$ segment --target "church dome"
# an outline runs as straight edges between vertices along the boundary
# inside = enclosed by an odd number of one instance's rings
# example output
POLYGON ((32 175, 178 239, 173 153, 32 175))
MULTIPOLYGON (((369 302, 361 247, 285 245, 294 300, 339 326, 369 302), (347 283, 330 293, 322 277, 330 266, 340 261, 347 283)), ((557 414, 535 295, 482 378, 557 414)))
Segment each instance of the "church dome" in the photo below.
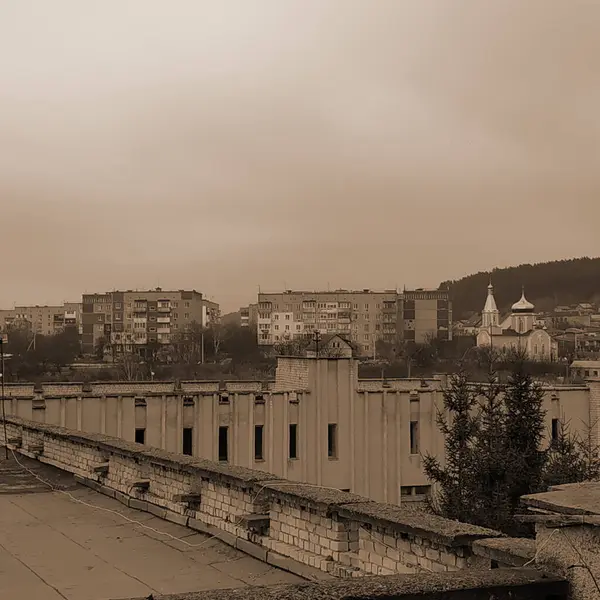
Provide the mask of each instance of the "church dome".
POLYGON ((528 301, 525 296, 524 289, 522 295, 519 301, 512 305, 512 313, 530 313, 534 312, 534 305, 528 301))

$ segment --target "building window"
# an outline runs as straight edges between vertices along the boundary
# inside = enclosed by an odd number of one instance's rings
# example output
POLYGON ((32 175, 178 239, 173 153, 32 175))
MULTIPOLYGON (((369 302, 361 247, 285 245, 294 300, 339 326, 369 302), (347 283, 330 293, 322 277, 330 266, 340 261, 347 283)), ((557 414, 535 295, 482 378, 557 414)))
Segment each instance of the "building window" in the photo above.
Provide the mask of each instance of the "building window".
POLYGON ((185 319, 189 319, 189 313, 184 313, 184 317, 185 319))
POLYGON ((328 424, 328 458, 334 459, 338 457, 337 454, 338 450, 337 449, 338 446, 337 441, 337 424, 328 424))
POLYGON ((228 461, 228 426, 219 426, 218 451, 218 457, 219 461, 228 461))
POLYGON ((553 418, 551 424, 551 437, 552 441, 554 441, 558 440, 560 433, 560 422, 558 418, 553 418))
POLYGON ((297 424, 289 424, 289 459, 298 459, 298 428, 297 424))
POLYGON ((141 444, 145 444, 145 428, 136 428, 135 431, 135 442, 141 444))
POLYGON ((290 320, 290 315, 286 314, 285 317, 286 320, 290 320))
POLYGON ((263 451, 263 439, 264 425, 256 425, 254 429, 254 456, 255 460, 260 461, 264 460, 263 451))
POLYGON ((415 454, 419 454, 419 421, 410 421, 410 453, 414 455, 415 454))
POLYGON ((182 445, 182 453, 185 455, 193 456, 193 428, 183 428, 182 445))

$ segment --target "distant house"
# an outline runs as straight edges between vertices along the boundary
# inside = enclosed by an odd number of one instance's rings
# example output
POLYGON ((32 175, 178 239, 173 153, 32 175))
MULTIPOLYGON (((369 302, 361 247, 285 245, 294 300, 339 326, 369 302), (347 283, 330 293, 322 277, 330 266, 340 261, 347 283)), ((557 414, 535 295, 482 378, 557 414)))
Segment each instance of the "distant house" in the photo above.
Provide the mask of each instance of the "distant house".
POLYGON ((323 335, 318 344, 314 339, 306 346, 306 356, 310 358, 316 358, 318 353, 318 357, 345 358, 351 358, 355 354, 353 345, 350 341, 338 334, 323 335))
POLYGON ((600 377, 600 361, 574 360, 570 367, 571 375, 583 378, 596 377, 600 377))

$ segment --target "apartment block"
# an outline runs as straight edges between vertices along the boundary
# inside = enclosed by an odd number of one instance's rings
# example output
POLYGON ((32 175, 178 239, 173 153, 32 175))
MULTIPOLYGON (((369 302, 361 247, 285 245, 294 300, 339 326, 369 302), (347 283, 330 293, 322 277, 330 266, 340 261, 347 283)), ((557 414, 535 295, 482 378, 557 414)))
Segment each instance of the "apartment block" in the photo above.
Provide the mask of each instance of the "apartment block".
POLYGON ((431 337, 447 341, 452 339, 452 307, 448 291, 444 290, 430 290, 418 289, 410 291, 406 290, 399 295, 399 337, 404 340, 419 343, 427 342, 431 337))
POLYGON ((12 327, 24 327, 39 335, 52 335, 59 332, 66 326, 77 326, 81 334, 82 311, 82 303, 69 302, 62 305, 49 306, 45 305, 25 306, 17 306, 13 309, 0 310, 0 330, 5 331, 12 327))
POLYGON ((240 314, 240 323, 241 327, 256 327, 258 320, 258 304, 254 303, 256 304, 251 304, 245 307, 241 307, 239 312, 240 314))
POLYGON ((204 298, 202 294, 194 290, 165 291, 160 288, 146 291, 116 291, 98 294, 83 294, 83 326, 82 345, 84 354, 92 354, 102 339, 115 354, 125 351, 135 351, 143 355, 147 352, 149 346, 171 343, 175 335, 195 323, 202 327, 206 327, 219 319, 219 305, 204 298))
POLYGON ((258 293, 258 345, 274 345, 310 336, 317 330, 322 334, 339 334, 351 340, 364 356, 375 356, 377 340, 393 343, 403 340, 422 343, 433 337, 446 340, 451 339, 452 312, 447 290, 419 290, 399 292, 395 290, 375 291, 365 289, 358 291, 343 290, 329 291, 290 291, 275 293, 258 293))

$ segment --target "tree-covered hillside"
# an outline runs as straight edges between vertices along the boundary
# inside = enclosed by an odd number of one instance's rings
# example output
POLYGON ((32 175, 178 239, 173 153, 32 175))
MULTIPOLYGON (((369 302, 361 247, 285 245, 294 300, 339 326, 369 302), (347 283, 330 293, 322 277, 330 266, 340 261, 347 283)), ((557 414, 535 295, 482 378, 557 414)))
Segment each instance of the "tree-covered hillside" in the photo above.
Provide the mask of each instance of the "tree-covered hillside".
POLYGON ((443 282, 440 287, 449 287, 453 301, 454 318, 459 319, 481 311, 484 305, 489 281, 491 275, 496 301, 501 312, 509 309, 511 305, 520 298, 522 286, 525 286, 526 298, 536 305, 536 310, 543 311, 552 309, 558 305, 566 305, 582 302, 600 302, 600 258, 584 258, 573 259, 534 264, 524 264, 514 267, 495 269, 491 272, 480 272, 455 281, 443 282))

